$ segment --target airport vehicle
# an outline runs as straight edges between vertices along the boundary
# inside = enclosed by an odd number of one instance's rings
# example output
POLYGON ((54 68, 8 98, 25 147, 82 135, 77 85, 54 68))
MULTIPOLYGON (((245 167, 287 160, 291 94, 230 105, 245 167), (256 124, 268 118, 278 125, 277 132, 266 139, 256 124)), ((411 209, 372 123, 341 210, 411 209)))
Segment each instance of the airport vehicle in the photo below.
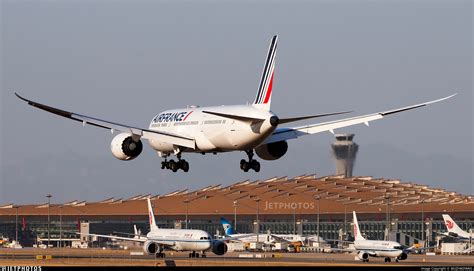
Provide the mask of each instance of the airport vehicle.
POLYGON ((294 139, 307 135, 328 131, 334 134, 334 129, 360 124, 368 125, 372 121, 378 120, 393 114, 421 107, 451 98, 456 94, 440 99, 414 105, 376 113, 308 125, 292 127, 279 127, 284 124, 309 119, 349 113, 349 111, 285 118, 281 118, 270 110, 272 96, 275 61, 277 46, 276 34, 271 41, 254 104, 204 107, 192 106, 180 109, 167 110, 156 115, 152 120, 148 128, 140 128, 68 111, 46 105, 24 98, 15 92, 16 96, 30 105, 57 115, 87 124, 102 128, 108 129, 113 133, 120 131, 111 141, 111 152, 119 160, 131 160, 139 156, 143 148, 142 139, 146 139, 151 147, 164 159, 161 164, 162 169, 169 169, 175 172, 180 169, 187 173, 189 169, 189 163, 181 157, 183 153, 211 153, 216 154, 221 152, 242 151, 246 152, 248 160, 242 159, 239 164, 242 171, 247 172, 251 169, 260 172, 260 163, 254 159, 254 151, 262 160, 276 160, 285 155, 288 149, 288 140, 294 139), (168 159, 170 155, 176 155, 177 161, 168 159))
POLYGON ((408 254, 400 243, 392 241, 374 240, 368 240, 364 238, 361 234, 357 218, 356 213, 357 212, 353 211, 353 232, 355 240, 349 243, 353 243, 353 249, 340 249, 332 248, 332 250, 337 251, 343 251, 356 252, 357 254, 355 257, 356 260, 361 260, 364 262, 369 262, 369 257, 384 257, 386 262, 390 262, 393 258, 397 263, 399 260, 403 260, 407 259, 408 254))
POLYGON ((447 214, 442 214, 443 219, 445 224, 448 231, 447 233, 440 233, 443 235, 448 236, 452 238, 461 240, 466 241, 472 240, 474 239, 474 235, 473 233, 469 233, 466 231, 462 230, 452 218, 447 214))
POLYGON ((218 240, 214 239, 206 232, 201 230, 175 229, 160 229, 156 224, 154 215, 150 199, 147 198, 150 229, 150 231, 144 236, 136 234, 134 237, 123 237, 95 234, 88 234, 86 235, 112 239, 127 241, 142 242, 144 252, 161 258, 165 257, 164 249, 168 249, 178 251, 191 251, 188 256, 191 258, 199 258, 199 251, 204 259, 206 256, 206 252, 211 251, 217 255, 224 255, 227 251, 227 246, 223 240, 218 240))

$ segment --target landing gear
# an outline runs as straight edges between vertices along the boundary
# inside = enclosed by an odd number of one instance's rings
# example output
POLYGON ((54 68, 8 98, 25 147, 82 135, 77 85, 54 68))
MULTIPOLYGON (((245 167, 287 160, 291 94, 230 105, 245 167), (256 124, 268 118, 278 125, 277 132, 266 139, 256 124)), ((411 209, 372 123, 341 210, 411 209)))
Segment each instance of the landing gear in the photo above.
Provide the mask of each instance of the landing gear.
POLYGON ((161 162, 161 169, 169 169, 173 171, 173 172, 177 172, 180 168, 181 169, 185 172, 188 172, 189 170, 189 164, 186 160, 182 159, 181 160, 181 155, 180 153, 176 156, 178 157, 178 161, 175 161, 172 159, 168 161, 167 161, 166 157, 165 160, 161 162))
MULTIPOLYGON (((189 258, 199 258, 199 253, 197 253, 194 251, 191 253, 189 253, 189 258)), ((205 254, 204 253, 202 257, 205 258, 205 254)))
POLYGON ((391 258, 387 257, 385 258, 385 262, 391 262, 391 258))
POLYGON ((363 262, 369 262, 369 259, 363 259, 363 262))
POLYGON ((162 252, 158 252, 160 253, 156 253, 156 257, 159 258, 165 258, 166 256, 166 254, 162 252))
POLYGON ((259 172, 260 170, 260 163, 256 160, 252 159, 254 154, 253 151, 254 150, 247 150, 246 152, 248 156, 248 161, 247 161, 243 159, 240 162, 240 167, 244 172, 248 172, 250 170, 248 169, 253 169, 255 172, 259 172))

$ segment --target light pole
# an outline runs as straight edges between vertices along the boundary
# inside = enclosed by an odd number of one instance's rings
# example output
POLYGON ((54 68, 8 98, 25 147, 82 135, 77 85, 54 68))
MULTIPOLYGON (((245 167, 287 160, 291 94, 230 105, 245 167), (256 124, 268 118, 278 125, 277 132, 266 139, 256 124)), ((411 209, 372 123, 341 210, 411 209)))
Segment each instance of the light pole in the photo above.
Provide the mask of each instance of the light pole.
POLYGON ((320 239, 321 241, 320 234, 320 196, 316 196, 315 199, 316 199, 318 204, 317 215, 317 230, 318 252, 320 248, 320 239))
POLYGON ((294 221, 293 226, 293 235, 296 235, 296 208, 294 208, 293 211, 293 223, 294 221))
POLYGON ((62 206, 59 206, 60 218, 60 239, 59 246, 61 249, 62 245, 62 206))
POLYGON ((259 238, 259 233, 260 229, 259 224, 259 205, 260 199, 258 198, 255 199, 257 207, 256 214, 257 230, 257 246, 258 248, 259 238))
POLYGON ((426 199, 421 199, 420 204, 421 202, 421 239, 423 246, 427 246, 424 243, 424 200, 426 199))
POLYGON ((15 206, 16 211, 16 215, 15 222, 16 220, 15 227, 15 241, 18 245, 18 206, 15 206))
POLYGON ((347 205, 345 204, 344 204, 344 235, 347 235, 347 226, 346 228, 347 222, 347 214, 346 209, 347 205))
POLYGON ((186 199, 184 202, 186 203, 186 216, 185 220, 186 218, 186 222, 185 226, 186 224, 186 229, 188 229, 188 205, 190 201, 188 200, 190 199, 186 199))
POLYGON ((389 208, 390 196, 388 193, 385 198, 387 201, 386 211, 387 227, 386 225, 387 233, 386 240, 389 240, 390 230, 390 213, 389 208))
POLYGON ((53 195, 49 194, 45 196, 48 198, 48 243, 47 248, 49 248, 50 242, 50 199, 52 196, 53 195))
POLYGON ((236 210, 238 202, 235 200, 234 202, 233 200, 234 214, 234 231, 238 232, 237 231, 237 215, 236 210))

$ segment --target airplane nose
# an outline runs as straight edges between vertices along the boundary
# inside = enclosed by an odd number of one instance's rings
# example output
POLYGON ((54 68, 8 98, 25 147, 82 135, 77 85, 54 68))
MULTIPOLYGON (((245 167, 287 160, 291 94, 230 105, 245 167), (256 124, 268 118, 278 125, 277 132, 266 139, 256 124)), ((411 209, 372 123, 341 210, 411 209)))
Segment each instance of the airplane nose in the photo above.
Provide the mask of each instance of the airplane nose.
POLYGON ((270 122, 271 126, 276 127, 279 123, 279 118, 277 116, 274 116, 270 117, 270 122))

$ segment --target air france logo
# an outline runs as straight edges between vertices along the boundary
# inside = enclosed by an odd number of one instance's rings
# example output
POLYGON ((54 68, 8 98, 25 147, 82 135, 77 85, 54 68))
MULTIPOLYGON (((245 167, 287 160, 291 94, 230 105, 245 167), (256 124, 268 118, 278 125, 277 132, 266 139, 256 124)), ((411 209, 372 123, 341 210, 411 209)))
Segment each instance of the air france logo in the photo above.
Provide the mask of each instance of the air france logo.
POLYGON ((448 229, 452 229, 453 227, 453 222, 449 220, 447 220, 446 223, 446 225, 448 229))
POLYGON ((184 111, 182 112, 170 112, 162 113, 158 115, 153 119, 153 123, 176 122, 178 122, 185 121, 187 118, 193 111, 187 112, 188 111, 184 111))

